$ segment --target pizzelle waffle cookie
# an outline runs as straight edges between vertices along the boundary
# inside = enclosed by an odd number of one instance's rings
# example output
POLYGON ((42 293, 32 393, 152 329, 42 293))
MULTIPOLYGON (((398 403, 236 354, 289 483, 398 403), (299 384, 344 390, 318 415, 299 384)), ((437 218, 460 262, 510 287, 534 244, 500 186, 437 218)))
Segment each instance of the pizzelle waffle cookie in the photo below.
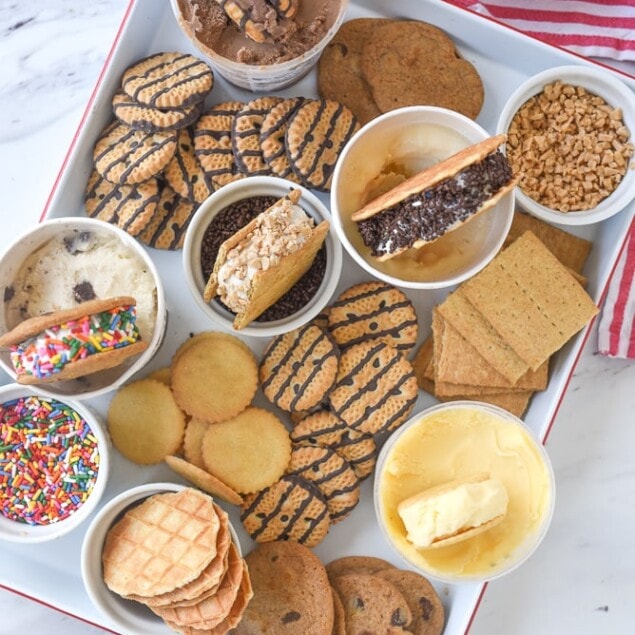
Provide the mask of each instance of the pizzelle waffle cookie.
POLYGON ((505 156, 498 148, 505 142, 505 135, 497 135, 461 150, 448 158, 416 174, 368 203, 352 214, 365 245, 371 249, 371 254, 381 261, 388 260, 411 248, 417 249, 436 240, 490 209, 515 187, 517 181, 505 156))

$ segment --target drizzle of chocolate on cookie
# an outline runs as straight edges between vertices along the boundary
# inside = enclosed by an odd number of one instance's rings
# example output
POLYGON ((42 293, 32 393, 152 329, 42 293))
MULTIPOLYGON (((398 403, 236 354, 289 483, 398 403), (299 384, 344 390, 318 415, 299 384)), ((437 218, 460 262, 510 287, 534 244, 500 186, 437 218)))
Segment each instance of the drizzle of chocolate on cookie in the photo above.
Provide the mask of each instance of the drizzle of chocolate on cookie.
POLYGON ((456 223, 465 221, 476 212, 482 204, 494 195, 512 179, 512 171, 506 156, 497 151, 488 155, 481 161, 467 167, 453 177, 444 180, 429 188, 411 195, 393 206, 359 222, 358 227, 365 245, 371 249, 372 255, 377 257, 412 247, 417 240, 431 241, 441 237, 456 223))

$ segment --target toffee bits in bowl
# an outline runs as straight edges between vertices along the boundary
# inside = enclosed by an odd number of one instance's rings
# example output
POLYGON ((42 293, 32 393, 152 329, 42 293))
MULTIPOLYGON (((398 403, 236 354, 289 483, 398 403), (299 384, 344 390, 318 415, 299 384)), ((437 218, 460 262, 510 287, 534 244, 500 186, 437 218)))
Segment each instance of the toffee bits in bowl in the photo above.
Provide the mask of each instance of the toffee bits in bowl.
POLYGON ((601 221, 619 212, 635 197, 635 171, 631 167, 634 150, 632 132, 635 127, 635 102, 631 91, 618 79, 605 70, 581 66, 566 66, 546 70, 530 78, 516 89, 502 110, 497 127, 498 132, 507 134, 506 153, 513 168, 520 178, 516 194, 517 201, 524 209, 544 220, 567 225, 583 225, 601 221))
POLYGON ((275 177, 251 177, 228 185, 211 196, 200 207, 188 228, 183 253, 185 274, 196 302, 206 315, 218 324, 246 335, 269 337, 293 330, 315 317, 328 302, 336 286, 341 268, 341 248, 330 228, 330 214, 319 199, 305 188, 275 177))

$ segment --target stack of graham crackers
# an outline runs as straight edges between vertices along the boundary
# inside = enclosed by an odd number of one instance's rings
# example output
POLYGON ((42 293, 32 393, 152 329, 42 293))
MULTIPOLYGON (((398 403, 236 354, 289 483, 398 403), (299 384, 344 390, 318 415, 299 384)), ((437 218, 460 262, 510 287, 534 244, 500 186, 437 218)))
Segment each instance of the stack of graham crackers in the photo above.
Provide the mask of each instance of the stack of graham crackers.
POLYGON ((550 357, 591 320, 599 310, 582 286, 586 281, 581 273, 592 243, 517 211, 504 249, 477 275, 464 283, 442 303, 433 309, 431 336, 421 345, 413 363, 420 387, 443 401, 467 399, 493 403, 521 417, 533 393, 547 388, 550 357))

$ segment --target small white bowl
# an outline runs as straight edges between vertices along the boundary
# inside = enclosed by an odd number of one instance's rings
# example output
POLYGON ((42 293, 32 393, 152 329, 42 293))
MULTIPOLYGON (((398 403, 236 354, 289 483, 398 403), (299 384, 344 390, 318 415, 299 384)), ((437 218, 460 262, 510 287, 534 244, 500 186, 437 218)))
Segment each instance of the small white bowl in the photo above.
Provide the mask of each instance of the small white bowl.
MULTIPOLYGON (((83 404, 67 399, 56 399, 55 401, 61 402, 80 416, 88 426, 97 443, 97 451, 99 455, 99 464, 96 478, 92 491, 84 503, 77 507, 75 511, 64 519, 48 524, 33 525, 10 518, 0 512, 0 540, 29 544, 54 540, 71 532, 84 522, 96 508, 100 501, 106 488, 110 466, 110 440, 99 417, 83 404)), ((43 395, 38 391, 16 384, 11 384, 0 387, 0 404, 6 404, 22 398, 35 398, 50 404, 53 400, 43 395)), ((0 421, 0 432, 7 425, 7 421, 0 421)), ((5 488, 4 495, 8 494, 5 488)))
POLYGON ((171 0, 172 9, 177 22, 184 33, 188 38, 209 61, 215 70, 223 77, 236 86, 257 92, 269 92, 286 87, 296 82, 309 72, 317 62, 325 47, 332 39, 340 27, 346 15, 348 0, 341 0, 340 10, 334 22, 325 35, 314 47, 306 51, 297 57, 286 61, 267 65, 247 64, 234 61, 220 55, 197 38, 191 24, 184 16, 179 5, 179 0, 171 0))
POLYGON ((490 136, 488 132, 472 120, 454 111, 433 106, 414 106, 399 109, 383 114, 362 127, 347 144, 336 163, 331 190, 331 210, 335 229, 340 240, 353 259, 369 274, 393 285, 415 289, 433 289, 450 287, 470 278, 485 266, 501 248, 512 222, 514 202, 513 192, 506 194, 493 209, 475 218, 458 229, 417 251, 412 250, 382 263, 370 255, 370 249, 365 246, 356 225, 351 219, 351 215, 379 193, 371 194, 372 186, 381 175, 389 172, 401 177, 409 177, 465 148, 490 136))
MULTIPOLYGON (((149 342, 148 348, 139 355, 128 360, 116 367, 76 379, 37 385, 42 394, 61 399, 68 397, 87 399, 101 395, 119 387, 150 361, 161 344, 166 329, 166 306, 162 282, 155 265, 149 255, 137 241, 123 230, 99 220, 79 217, 68 217, 45 221, 37 225, 13 242, 0 258, 0 292, 7 294, 27 259, 35 252, 51 241, 88 232, 108 240, 122 249, 128 260, 122 261, 125 270, 121 275, 109 260, 107 252, 92 260, 93 280, 104 285, 102 291, 97 291, 98 297, 129 295, 137 298, 137 321, 144 339, 149 342), (139 290, 142 286, 134 276, 142 271, 148 290, 144 299, 140 299, 139 290)), ((54 278, 55 272, 43 265, 46 271, 38 272, 39 280, 50 289, 53 297, 65 283, 54 278)), ((8 314, 15 309, 6 301, 0 314, 0 332, 6 332, 20 321, 8 314)), ((15 380, 17 376, 10 359, 10 352, 6 349, 0 352, 0 366, 15 380)), ((45 310, 69 308, 61 306, 48 306, 45 310)), ((74 282, 79 281, 83 270, 78 270, 74 282)))
POLYGON ((219 325, 232 332, 247 336, 270 337, 291 331, 310 321, 326 306, 334 292, 339 280, 342 264, 341 247, 331 227, 325 240, 326 252, 326 268, 322 282, 315 295, 303 308, 284 319, 267 322, 254 322, 239 331, 233 330, 234 315, 214 300, 208 304, 203 300, 203 292, 207 281, 203 275, 200 262, 203 239, 206 230, 212 220, 221 210, 238 201, 257 196, 272 196, 280 198, 286 195, 292 188, 301 190, 301 197, 298 204, 314 219, 317 224, 323 220, 331 221, 331 217, 327 209, 313 193, 301 186, 281 178, 265 176, 255 176, 239 180, 229 184, 214 193, 200 205, 191 221, 186 233, 183 250, 183 265, 186 279, 196 303, 207 317, 219 325))
MULTIPOLYGON (((506 133, 515 114, 524 103, 532 97, 542 92, 545 86, 559 79, 566 84, 583 87, 588 91, 601 97, 606 103, 615 108, 621 108, 624 122, 630 132, 630 142, 635 144, 635 98, 632 91, 620 80, 606 71, 598 68, 576 65, 552 68, 538 73, 521 84, 512 94, 503 107, 496 127, 497 133, 506 133)), ((516 201, 528 212, 545 221, 567 225, 585 225, 602 221, 618 213, 635 198, 635 172, 632 156, 630 166, 616 189, 593 209, 583 211, 561 212, 542 205, 524 193, 520 186, 516 188, 516 201)))
POLYGON ((386 540, 403 560, 426 576, 443 583, 485 582, 503 576, 518 567, 535 552, 545 535, 552 519, 555 502, 555 480, 552 465, 544 448, 531 431, 519 418, 498 407, 476 401, 455 401, 434 406, 415 415, 394 433, 384 445, 378 457, 374 486, 374 507, 379 526, 386 540), (499 524, 485 532, 459 543, 431 550, 419 549, 407 540, 405 527, 396 509, 400 502, 426 489, 457 479, 465 479, 481 475, 501 480, 509 496, 507 514, 499 524))
MULTIPOLYGON (((103 505, 93 519, 86 532, 81 551, 81 574, 85 588, 92 602, 112 623, 123 634, 166 635, 175 632, 166 626, 165 622, 141 603, 123 598, 109 589, 103 580, 101 556, 106 536, 110 528, 124 513, 127 509, 140 503, 150 496, 167 492, 179 492, 187 487, 171 482, 159 482, 137 486, 122 492, 103 505)), ((229 527, 232 539, 240 554, 242 554, 238 537, 230 521, 229 527)))

